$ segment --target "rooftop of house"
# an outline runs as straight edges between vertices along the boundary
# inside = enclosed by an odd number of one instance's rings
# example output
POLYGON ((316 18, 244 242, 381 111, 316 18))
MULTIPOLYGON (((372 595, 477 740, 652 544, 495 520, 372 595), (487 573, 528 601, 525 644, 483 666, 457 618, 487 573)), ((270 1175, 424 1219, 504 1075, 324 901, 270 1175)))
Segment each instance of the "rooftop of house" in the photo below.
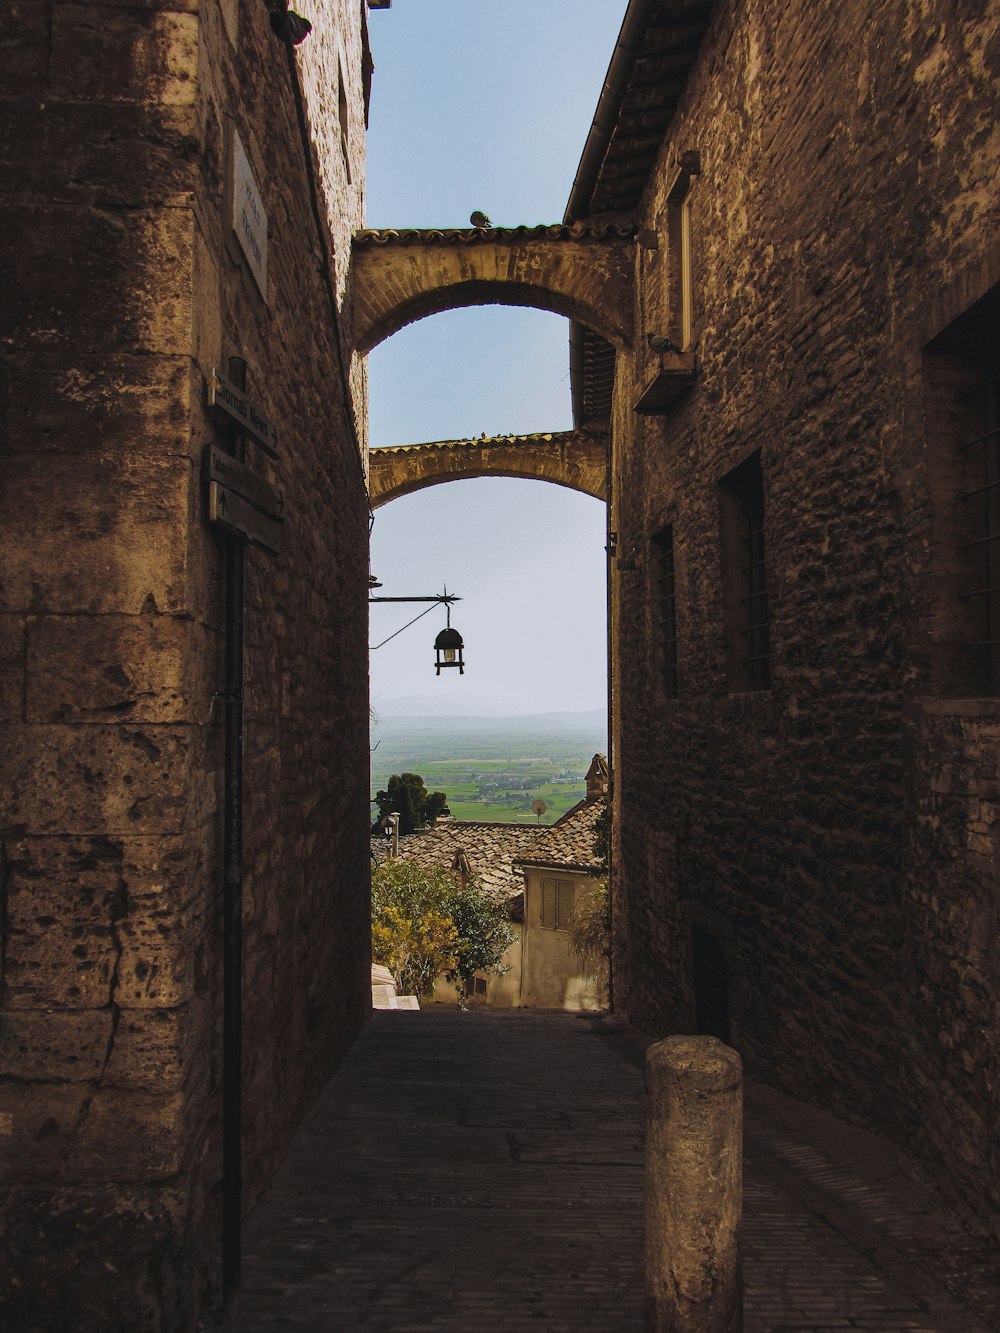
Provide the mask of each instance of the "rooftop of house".
POLYGON ((399 839, 399 856, 427 867, 439 866, 457 870, 460 857, 492 897, 510 902, 515 907, 524 890, 524 868, 535 866, 595 874, 601 869, 595 850, 596 822, 606 805, 607 764, 603 756, 595 756, 588 775, 588 796, 551 825, 506 823, 447 819, 399 839))

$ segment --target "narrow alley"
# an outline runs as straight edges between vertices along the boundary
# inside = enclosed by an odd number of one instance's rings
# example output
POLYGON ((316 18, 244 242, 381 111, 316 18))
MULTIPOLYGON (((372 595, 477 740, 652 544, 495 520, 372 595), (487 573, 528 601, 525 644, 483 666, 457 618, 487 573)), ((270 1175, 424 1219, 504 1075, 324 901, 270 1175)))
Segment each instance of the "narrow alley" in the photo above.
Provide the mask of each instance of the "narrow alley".
MULTIPOLYGON (((240 1333, 282 1329, 335 1333, 359 1330, 586 1330, 640 1330, 643 1322, 643 1037, 617 1020, 590 1013, 433 1010, 377 1013, 299 1131, 290 1158, 247 1226, 240 1333)), ((857 1328, 932 1333, 988 1333, 999 1326, 1000 1284, 986 1259, 902 1171, 900 1154, 889 1144, 757 1084, 746 1090, 744 1279, 746 1333, 857 1328)))

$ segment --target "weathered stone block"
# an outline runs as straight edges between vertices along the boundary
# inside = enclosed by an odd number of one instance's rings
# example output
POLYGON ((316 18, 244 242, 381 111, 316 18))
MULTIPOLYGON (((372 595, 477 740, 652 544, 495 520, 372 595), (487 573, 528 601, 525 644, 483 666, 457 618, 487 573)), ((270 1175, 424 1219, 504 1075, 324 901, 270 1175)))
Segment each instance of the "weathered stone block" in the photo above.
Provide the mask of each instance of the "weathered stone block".
POLYGON ((119 1003, 129 1008, 167 1008, 187 1003, 204 986, 213 944, 208 915, 193 906, 179 909, 168 900, 158 897, 137 896, 130 900, 129 911, 120 928, 121 951, 115 994, 119 1003))
POLYGON ((186 611, 186 563, 192 486, 191 465, 186 459, 157 461, 127 457, 22 459, 5 488, 2 519, 11 544, 1 587, 6 609, 59 613, 123 611, 128 614, 186 611))
POLYGON ((81 1083, 101 1077, 109 1050, 114 1020, 111 1006, 101 1010, 48 1011, 44 1012, 9 1009, 0 1016, 0 1072, 23 1083, 28 1081, 81 1083))
POLYGON ((190 457, 188 414, 192 392, 189 359, 121 354, 104 357, 75 356, 69 364, 64 354, 31 352, 11 355, 7 360, 6 453, 13 455, 76 454, 106 454, 105 468, 121 468, 129 461, 148 454, 158 460, 190 457))
POLYGON ((110 1005, 117 958, 114 928, 126 907, 121 845, 105 837, 90 839, 26 839, 8 842, 7 914, 5 956, 5 1003, 8 1008, 55 1005, 62 1008, 92 1010, 110 1005))
POLYGON ((28 629, 28 677, 26 715, 28 721, 109 723, 119 720, 134 723, 207 722, 211 711, 213 690, 219 672, 215 638, 196 622, 172 616, 124 616, 30 618, 28 629))
POLYGON ((0 1185, 51 1180, 70 1181, 76 1179, 75 1172, 66 1172, 66 1158, 77 1126, 93 1093, 92 1085, 79 1083, 25 1083, 9 1082, 5 1085, 3 1110, 0 1114, 0 1142, 4 1146, 0 1156, 0 1185))
POLYGON ((5 102, 20 97, 36 99, 45 87, 49 69, 49 37, 52 5, 49 0, 16 0, 7 10, 5 39, 0 45, 0 88, 5 102))
MULTIPOLYGON (((190 1003, 177 1010, 125 1008, 120 1011, 103 1079, 103 1087, 125 1087, 152 1092, 168 1092, 178 1090, 194 1077, 208 1078, 208 1072, 204 1065, 207 1020, 203 1005, 190 1003)), ((123 994, 127 984, 118 993, 123 994)))
POLYGON ((24 617, 0 613, 0 722, 12 722, 24 720, 25 671, 25 643, 26 631, 24 617))
MULTIPOLYGON (((113 1003, 126 1008, 160 1008, 190 1001, 205 975, 211 950, 210 903, 191 900, 211 884, 211 840, 192 833, 183 839, 28 839, 8 844, 8 913, 5 964, 6 1005, 12 1010, 54 1006, 70 1010, 105 1009, 113 1003)), ((167 1029, 174 1020, 161 1020, 167 1029)))
POLYGON ((0 171, 17 173, 21 197, 61 203, 84 203, 135 208, 158 203, 191 203, 197 153, 193 108, 185 106, 155 107, 48 101, 6 105, 0 127, 0 171), (142 145, 143 170, 134 170, 135 151, 142 145))
POLYGON ((8 822, 37 834, 92 835, 111 838, 140 834, 170 834, 182 832, 188 821, 189 804, 207 806, 206 775, 197 767, 195 737, 188 727, 14 726, 10 728, 10 748, 0 759, 0 771, 9 791, 8 822))
POLYGON ((92 208, 63 208, 7 202, 0 206, 0 225, 7 241, 0 257, 0 284, 7 295, 0 311, 0 333, 13 344, 35 348, 86 349, 88 354, 141 351, 184 356, 189 350, 191 316, 190 257, 193 224, 191 211, 183 207, 138 211, 92 208), (74 257, 71 264, 52 264, 49 236, 60 235, 63 252, 74 257))
POLYGON ((183 1095, 156 1096, 119 1088, 104 1091, 85 1084, 36 1084, 11 1083, 5 1093, 6 1154, 0 1161, 0 1184, 32 1184, 57 1179, 65 1183, 141 1182, 175 1177, 184 1163, 189 1132, 183 1095))
POLYGON ((191 1240, 191 1191, 181 1186, 55 1186, 4 1190, 0 1196, 0 1227, 6 1239, 0 1250, 0 1318, 9 1329, 72 1329, 76 1333, 162 1333, 194 1327, 196 1291, 191 1240), (30 1280, 42 1252, 48 1257, 44 1281, 30 1280), (164 1262, 165 1256, 186 1256, 176 1267, 164 1262))
POLYGON ((100 9, 63 3, 53 6, 50 83, 53 95, 59 100, 82 101, 184 104, 194 101, 199 23, 195 14, 133 10, 122 7, 100 9))
POLYGON ((83 1182, 167 1180, 177 1176, 188 1166, 198 1138, 193 1131, 204 1108, 204 1097, 179 1092, 154 1094, 117 1087, 102 1087, 94 1093, 85 1116, 75 1130, 72 1163, 65 1177, 83 1182))

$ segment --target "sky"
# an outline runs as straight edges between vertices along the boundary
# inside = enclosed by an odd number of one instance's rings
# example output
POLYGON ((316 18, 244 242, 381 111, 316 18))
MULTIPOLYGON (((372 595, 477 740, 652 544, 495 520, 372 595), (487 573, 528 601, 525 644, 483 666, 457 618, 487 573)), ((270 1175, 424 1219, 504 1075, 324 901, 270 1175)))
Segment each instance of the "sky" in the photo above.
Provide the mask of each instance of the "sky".
MULTIPOLYGON (((561 222, 627 0, 508 0, 500 6, 456 0, 394 0, 391 9, 368 14, 375 68, 367 149, 367 225, 371 227, 465 227, 473 209, 483 209, 498 227, 561 222)), ((427 595, 447 588, 462 597, 451 617, 465 642, 466 671, 434 673, 433 640, 446 621, 440 606, 380 648, 376 646, 423 609, 417 605, 371 606, 372 703, 381 712, 506 714, 599 709, 606 704, 605 514, 603 502, 554 484, 485 477, 432 486, 376 509, 372 540, 372 567, 386 596, 427 595)), ((446 312, 411 324, 370 352, 370 442, 373 447, 487 435, 564 430, 571 427, 567 320, 532 308, 485 306, 446 312)))

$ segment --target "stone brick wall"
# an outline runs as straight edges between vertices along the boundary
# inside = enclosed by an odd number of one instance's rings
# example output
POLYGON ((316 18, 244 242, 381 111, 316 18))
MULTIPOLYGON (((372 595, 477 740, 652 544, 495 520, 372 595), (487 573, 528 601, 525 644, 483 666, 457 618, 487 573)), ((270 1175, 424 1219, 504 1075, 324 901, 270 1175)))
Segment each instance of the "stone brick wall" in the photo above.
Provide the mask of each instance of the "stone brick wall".
MULTIPOLYGON (((22 1328, 188 1330, 219 1284, 222 714, 212 697, 222 686, 223 544, 206 522, 200 457, 221 429, 206 407, 206 379, 232 355, 247 359, 249 390, 278 425, 280 456, 275 465, 250 443, 247 462, 281 487, 286 500, 280 557, 247 552, 245 875, 245 1195, 248 1205, 266 1182, 298 1119, 367 1013, 367 712, 363 373, 352 374, 357 441, 342 390, 352 348, 338 348, 286 52, 271 32, 263 3, 80 5, 58 1, 17 6, 0 53, 0 213, 0 426, 4 472, 0 695, 5 725, 0 1039, 3 1321, 22 1328), (225 117, 231 117, 247 150, 270 222, 267 305, 225 232, 225 117)), ((364 168, 360 7, 331 0, 310 9, 316 31, 294 57, 309 104, 322 218, 341 326, 351 230, 362 221, 364 168), (352 180, 348 183, 338 134, 327 134, 339 63, 348 83, 352 180)))
POLYGON ((659 249, 639 252, 636 356, 619 358, 614 414, 611 528, 619 534, 612 595, 615 691, 617 1003, 650 1031, 694 1029, 693 926, 710 933, 726 954, 731 1035, 753 1075, 891 1133, 930 1163, 955 1199, 985 1229, 995 1228, 997 1011, 996 710, 992 701, 935 699, 932 528, 944 504, 924 423, 920 349, 1000 279, 995 122, 997 13, 985 4, 813 4, 720 4, 645 198, 639 227, 657 232, 659 249), (760 450, 772 650, 770 690, 733 694, 727 681, 719 481, 760 450), (631 405, 653 366, 643 335, 677 328, 676 286, 667 270, 669 197, 681 152, 702 156, 690 189, 698 382, 664 417, 636 418, 631 405), (676 563, 680 697, 666 699, 658 660, 658 594, 652 536, 671 522, 676 563))

